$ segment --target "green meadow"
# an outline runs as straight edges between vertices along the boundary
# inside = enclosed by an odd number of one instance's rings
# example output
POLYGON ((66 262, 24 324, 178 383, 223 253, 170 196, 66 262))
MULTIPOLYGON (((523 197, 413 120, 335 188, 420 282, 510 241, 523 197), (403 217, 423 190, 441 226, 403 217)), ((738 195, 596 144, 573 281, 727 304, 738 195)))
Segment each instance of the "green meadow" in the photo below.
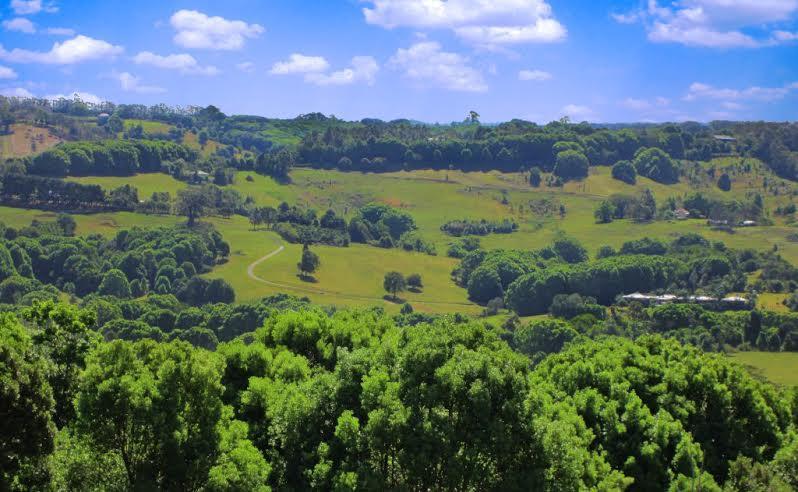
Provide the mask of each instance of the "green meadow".
POLYGON ((781 386, 798 386, 798 353, 792 352, 739 352, 729 355, 732 359, 742 364, 754 374, 781 386))
MULTIPOLYGON (((322 262, 314 283, 301 281, 296 275, 301 246, 284 243, 285 250, 254 267, 253 274, 271 284, 248 277, 247 266, 283 245, 283 241, 270 230, 253 231, 246 217, 208 218, 231 245, 231 261, 216 268, 209 276, 224 278, 234 286, 239 301, 279 292, 303 294, 320 303, 345 305, 378 304, 395 310, 395 304, 383 300, 382 275, 391 270, 422 275, 426 288, 420 293, 405 293, 401 296, 420 310, 438 312, 477 312, 482 308, 468 302, 465 291, 454 284, 449 275, 456 262, 444 255, 453 239, 439 230, 442 224, 455 219, 514 219, 520 225, 518 233, 482 237, 482 245, 487 248, 537 249, 546 246, 561 233, 575 237, 593 253, 604 245, 618 247, 628 240, 649 236, 667 240, 685 232, 699 233, 712 240, 722 241, 732 248, 779 249, 786 259, 798 264, 798 244, 786 239, 796 228, 777 222, 775 226, 740 228, 733 234, 711 230, 703 220, 663 221, 641 224, 626 220, 597 225, 592 214, 600 201, 615 193, 633 194, 649 187, 659 202, 698 190, 711 194, 722 194, 712 182, 663 185, 641 177, 634 187, 611 178, 608 167, 593 167, 587 180, 567 183, 563 188, 530 188, 521 174, 504 174, 496 172, 420 171, 371 174, 297 168, 291 172, 292 183, 284 185, 252 172, 238 172, 233 188, 263 206, 276 206, 282 202, 305 205, 321 212, 330 208, 350 219, 361 205, 376 201, 406 210, 414 216, 422 236, 436 245, 438 256, 356 245, 345 248, 314 246, 322 262), (566 209, 563 217, 558 210, 561 204, 566 209)), ((78 216, 79 233, 96 232, 111 234, 124 227, 177 223, 180 218, 121 213, 78 216)), ((83 183, 94 183, 109 189, 125 184, 136 186, 142 199, 157 190, 173 193, 186 185, 164 174, 144 174, 131 177, 85 177, 69 179, 83 183)), ((0 209, 0 219, 12 225, 25 225, 32 218, 48 216, 40 212, 0 209)), ((743 196, 748 191, 762 187, 750 173, 735 176, 732 191, 726 196, 743 196)), ((770 210, 789 197, 769 195, 764 200, 770 210)), ((736 164, 734 160, 719 160, 713 164, 719 169, 736 164)), ((769 306, 780 304, 781 299, 762 300, 769 306)))

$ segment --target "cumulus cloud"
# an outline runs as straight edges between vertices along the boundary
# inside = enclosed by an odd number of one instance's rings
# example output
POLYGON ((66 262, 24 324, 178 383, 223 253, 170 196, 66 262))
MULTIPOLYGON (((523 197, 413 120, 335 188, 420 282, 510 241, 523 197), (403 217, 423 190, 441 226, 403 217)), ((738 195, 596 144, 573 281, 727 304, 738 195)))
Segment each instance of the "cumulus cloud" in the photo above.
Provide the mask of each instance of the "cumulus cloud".
POLYGON ((645 8, 623 14, 611 14, 616 21, 625 24, 643 22, 648 32, 648 39, 654 42, 670 43, 717 48, 726 48, 739 47, 752 48, 780 44, 798 39, 798 33, 780 30, 771 31, 774 24, 790 21, 798 11, 798 0, 685 0, 669 3, 665 6, 660 6, 658 0, 649 0, 645 8))
POLYGON ((140 94, 157 94, 166 92, 166 89, 156 86, 142 85, 140 78, 128 72, 122 72, 120 73, 113 73, 112 77, 119 81, 121 89, 127 92, 132 92, 140 94))
POLYGON ((101 97, 91 93, 79 91, 75 91, 68 95, 64 94, 55 94, 45 95, 44 99, 54 100, 63 99, 68 99, 72 100, 76 97, 85 102, 93 104, 100 104, 107 101, 107 99, 101 97))
POLYGON ((0 95, 7 97, 32 98, 35 97, 31 92, 24 88, 20 87, 14 88, 8 88, 0 89, 0 95))
POLYGON ((8 31, 13 31, 25 33, 32 34, 36 32, 36 28, 34 24, 29 20, 25 18, 19 17, 12 19, 3 21, 2 24, 4 29, 8 31))
POLYGON ((180 71, 181 73, 213 76, 218 74, 219 70, 214 66, 202 66, 192 55, 186 54, 172 54, 164 56, 147 51, 143 51, 138 53, 133 59, 134 63, 141 65, 148 65, 163 69, 174 70, 180 71))
POLYGON ((0 66, 0 79, 8 80, 9 79, 16 79, 18 75, 17 74, 14 70, 8 67, 2 66, 0 66))
POLYGON ((552 79, 552 74, 548 72, 540 70, 521 70, 518 75, 519 80, 526 81, 546 81, 552 79))
POLYGON ((639 111, 649 111, 658 108, 662 108, 667 106, 671 103, 669 99, 662 97, 657 97, 652 100, 637 98, 628 98, 620 102, 622 106, 628 109, 639 111))
POLYGON ((703 99, 733 101, 745 100, 766 101, 773 101, 781 99, 788 95, 791 90, 798 89, 798 83, 787 85, 783 87, 766 87, 754 86, 743 89, 719 88, 705 83, 695 82, 689 88, 684 100, 689 101, 693 101, 703 99))
POLYGON ((367 23, 390 29, 398 27, 408 27, 416 29, 447 29, 453 31, 457 36, 470 43, 487 47, 527 43, 549 43, 563 40, 567 35, 567 29, 554 18, 551 6, 544 0, 362 0, 372 6, 362 9, 367 23))
POLYGON ((569 104, 562 108, 561 112, 566 116, 575 121, 585 121, 591 119, 595 119, 596 115, 594 111, 589 107, 582 105, 573 104, 569 104))
POLYGON ((174 37, 174 43, 186 48, 218 50, 238 50, 244 47, 246 40, 256 38, 264 32, 264 28, 257 24, 249 24, 240 20, 230 20, 217 16, 212 17, 200 12, 192 10, 179 10, 170 17, 170 24, 177 32, 174 37))
POLYGON ((236 68, 239 70, 246 73, 252 73, 255 71, 256 67, 254 63, 252 62, 247 61, 245 62, 237 63, 236 68))
POLYGON ((275 63, 269 72, 274 75, 281 75, 298 74, 322 72, 326 71, 329 67, 329 63, 324 57, 318 56, 311 56, 295 53, 290 55, 288 60, 275 63))
POLYGON ((45 4, 40 0, 12 0, 10 5, 12 9, 18 15, 22 15, 35 14, 43 11, 49 13, 53 13, 58 11, 58 8, 52 3, 45 4))
POLYGON ((391 57, 388 64, 389 68, 403 72, 404 77, 420 86, 427 87, 433 87, 459 91, 479 92, 486 91, 488 87, 481 72, 469 65, 469 60, 460 54, 443 51, 439 43, 435 42, 419 42, 405 49, 401 48, 391 57))
POLYGON ((124 52, 122 47, 113 45, 105 41, 94 39, 83 35, 79 35, 61 43, 55 42, 50 51, 44 52, 34 51, 16 48, 8 52, 0 44, 0 59, 16 63, 35 63, 61 65, 69 65, 89 61, 112 58, 124 52))
POLYGON ((308 73, 305 77, 306 81, 320 86, 337 85, 347 85, 362 82, 368 85, 373 85, 376 79, 376 75, 379 70, 379 65, 373 57, 367 56, 357 56, 352 58, 350 67, 329 74, 321 73, 308 73))

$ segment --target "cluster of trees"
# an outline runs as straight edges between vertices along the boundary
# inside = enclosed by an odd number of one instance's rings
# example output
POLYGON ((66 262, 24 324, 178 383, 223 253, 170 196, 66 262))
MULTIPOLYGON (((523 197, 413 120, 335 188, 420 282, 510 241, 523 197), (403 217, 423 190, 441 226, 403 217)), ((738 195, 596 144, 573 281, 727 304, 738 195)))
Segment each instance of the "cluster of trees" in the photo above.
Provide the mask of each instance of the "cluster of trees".
POLYGON ((632 219, 641 222, 647 222, 653 220, 657 217, 658 212, 656 200, 650 189, 646 188, 636 196, 632 195, 615 194, 599 203, 594 213, 597 223, 609 223, 617 219, 632 219))
POLYGON ((501 221, 475 220, 464 219, 458 220, 450 221, 441 226, 441 230, 447 234, 456 237, 473 235, 480 236, 484 236, 490 234, 507 234, 517 231, 518 225, 513 219, 505 219, 501 221))
POLYGON ((348 225, 348 231, 352 242, 370 244, 386 248, 400 247, 406 250, 423 252, 432 255, 436 254, 434 245, 425 241, 415 232, 417 227, 413 218, 410 214, 402 210, 382 204, 369 204, 359 209, 355 217, 351 219, 348 225))
POLYGON ((398 300, 398 294, 406 290, 410 290, 414 292, 420 292, 423 288, 423 283, 421 275, 416 273, 405 276, 400 272, 392 271, 385 274, 383 284, 384 289, 390 294, 394 300, 398 300))
POLYGON ((181 160, 192 161, 196 159, 196 152, 184 146, 168 141, 128 140, 108 140, 99 142, 82 142, 66 143, 30 158, 27 164, 27 170, 29 174, 55 177, 97 175, 127 176, 140 172, 160 172, 165 163, 181 160))
POLYGON ((19 230, 2 226, 3 238, 0 242, 0 301, 10 304, 30 304, 40 297, 49 298, 58 291, 84 298, 91 294, 126 299, 140 297, 149 293, 174 294, 183 302, 190 305, 199 305, 211 302, 233 302, 234 294, 232 288, 222 280, 209 281, 198 276, 209 271, 219 261, 229 255, 229 245, 223 241, 219 232, 207 229, 162 228, 144 230, 137 228, 120 231, 110 242, 100 236, 72 237, 75 222, 68 216, 63 216, 50 226, 40 225, 19 230))
POLYGON ((666 288, 671 293, 705 292, 717 297, 726 293, 745 290, 747 280, 744 273, 754 271, 766 263, 767 257, 750 250, 737 251, 728 249, 721 243, 711 244, 698 235, 682 235, 669 244, 647 238, 626 242, 618 253, 613 248, 602 248, 596 260, 590 262, 584 248, 572 239, 560 238, 549 247, 536 251, 493 250, 487 252, 478 248, 465 256, 452 274, 458 284, 466 288, 472 300, 483 303, 499 298, 508 307, 521 315, 541 314, 549 311, 557 296, 575 294, 593 299, 589 304, 611 305, 618 295, 636 292, 651 292, 666 288))
POLYGON ((779 490, 797 486, 798 443, 794 437, 798 396, 756 381, 732 361, 657 337, 644 337, 635 342, 613 337, 593 342, 576 326, 556 319, 522 326, 509 332, 455 315, 404 326, 376 309, 329 313, 301 306, 269 312, 254 331, 208 351, 181 341, 100 341, 92 311, 48 303, 0 319, 0 375, 2 399, 0 480, 11 490, 84 490, 92 486, 108 490, 179 489, 186 490, 354 489, 653 490, 779 490))

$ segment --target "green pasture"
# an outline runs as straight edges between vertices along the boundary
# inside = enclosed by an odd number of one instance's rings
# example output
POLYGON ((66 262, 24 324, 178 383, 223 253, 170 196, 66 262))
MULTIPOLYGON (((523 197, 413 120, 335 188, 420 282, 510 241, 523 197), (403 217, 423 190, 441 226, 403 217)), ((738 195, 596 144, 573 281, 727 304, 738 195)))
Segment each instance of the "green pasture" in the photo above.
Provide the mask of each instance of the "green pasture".
POLYGON ((798 385, 798 353, 794 352, 739 352, 729 355, 732 359, 742 364, 754 374, 768 380, 773 383, 784 386, 793 386, 798 385))
MULTIPOLYGON (((487 248, 537 249, 546 246, 561 233, 579 239, 593 254, 603 245, 618 247, 627 241, 647 236, 669 240, 681 233, 699 233, 712 240, 724 241, 729 247, 768 250, 776 247, 787 260, 798 265, 798 244, 786 239, 796 228, 776 222, 776 226, 739 228, 733 234, 711 230, 703 220, 663 221, 641 224, 626 220, 596 225, 593 212, 600 201, 615 193, 637 193, 646 187, 651 188, 658 201, 692 192, 697 187, 685 182, 667 186, 642 178, 634 187, 611 178, 609 167, 595 167, 585 181, 567 183, 563 188, 530 188, 519 173, 440 171, 431 170, 374 174, 297 168, 291 172, 292 183, 284 185, 252 172, 239 171, 232 187, 260 205, 276 206, 283 201, 312 207, 321 212, 329 208, 351 219, 358 207, 371 202, 385 203, 413 214, 422 236, 436 245, 438 257, 355 244, 348 248, 314 247, 322 262, 315 283, 304 282, 296 276, 301 246, 285 244, 285 250, 257 266, 255 275, 279 285, 270 285, 247 277, 247 266, 282 245, 280 237, 267 230, 252 231, 246 217, 205 219, 215 225, 232 247, 231 261, 216 268, 210 276, 224 278, 234 286, 240 301, 279 292, 307 295, 317 302, 342 305, 379 304, 395 310, 396 305, 383 300, 382 279, 387 270, 422 274, 426 287, 422 293, 406 293, 402 296, 419 310, 443 312, 478 312, 480 308, 467 302, 466 293, 452 282, 449 275, 457 262, 444 256, 449 244, 456 239, 441 233, 440 226, 452 219, 515 219, 520 225, 518 233, 482 237, 482 245, 487 248), (539 214, 539 204, 548 199, 552 213, 539 214), (564 218, 559 214, 559 205, 566 207, 564 218)), ((98 232, 109 235, 122 228, 177 223, 181 218, 147 216, 131 213, 85 215, 78 217, 79 233, 98 232)), ((128 177, 85 177, 69 179, 83 183, 94 183, 109 189, 128 184, 137 187, 142 200, 155 191, 168 191, 173 195, 186 184, 160 173, 128 177)), ((35 211, 0 208, 0 220, 14 226, 27 225, 31 219, 54 215, 35 211)), ((781 309, 781 299, 761 298, 760 304, 781 309)), ((767 195, 766 204, 769 208, 790 197, 767 195)), ((697 188, 712 194, 722 194, 712 183, 697 188)), ((742 191, 748 178, 737 176, 742 191)), ((719 159, 717 166, 733 165, 719 159)))

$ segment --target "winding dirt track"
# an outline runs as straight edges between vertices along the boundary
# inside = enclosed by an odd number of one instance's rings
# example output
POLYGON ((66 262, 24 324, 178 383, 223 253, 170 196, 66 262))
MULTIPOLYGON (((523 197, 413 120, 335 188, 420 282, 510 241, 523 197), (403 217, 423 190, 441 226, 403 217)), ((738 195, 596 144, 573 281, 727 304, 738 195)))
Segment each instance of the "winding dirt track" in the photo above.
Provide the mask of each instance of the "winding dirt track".
MULTIPOLYGON (((351 300, 378 301, 389 302, 381 297, 365 296, 353 294, 348 294, 343 292, 327 290, 313 288, 279 282, 270 281, 255 274, 254 270, 262 263, 279 254, 286 249, 281 244, 278 248, 255 261, 247 267, 247 276, 253 280, 273 287, 307 293, 322 295, 328 295, 351 300)), ((414 304, 459 306, 474 306, 469 303, 430 301, 423 301, 413 300, 414 304)))

